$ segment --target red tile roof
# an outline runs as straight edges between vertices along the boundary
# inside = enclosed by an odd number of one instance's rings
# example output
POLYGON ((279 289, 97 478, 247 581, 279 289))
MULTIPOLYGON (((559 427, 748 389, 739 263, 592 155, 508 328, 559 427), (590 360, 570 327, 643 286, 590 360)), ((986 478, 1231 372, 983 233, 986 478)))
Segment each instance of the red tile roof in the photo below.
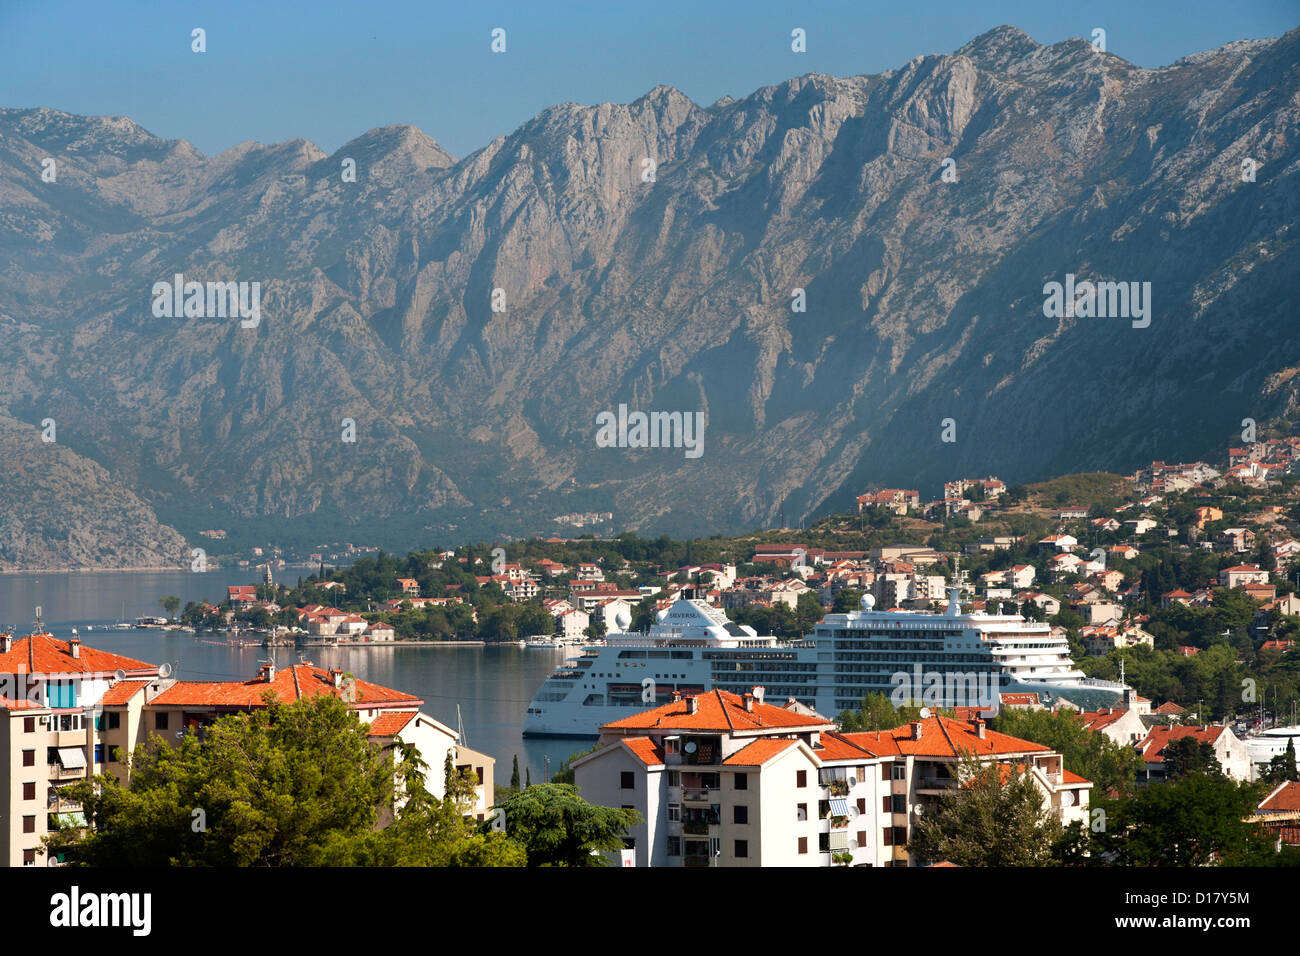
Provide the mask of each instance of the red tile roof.
POLYGON ((633 737, 631 738, 624 738, 621 742, 643 763, 647 766, 659 766, 664 764, 663 751, 648 737, 633 737))
MULTIPOLYGON (((163 706, 263 707, 263 696, 270 690, 279 701, 285 702, 326 694, 341 697, 344 689, 336 688, 329 672, 308 664, 299 664, 276 672, 274 681, 268 682, 261 677, 241 682, 214 682, 180 681, 154 699, 153 704, 163 706)), ((415 696, 357 679, 353 706, 395 704, 408 706, 424 702, 415 696)))
POLYGON ((785 738, 755 740, 723 761, 724 765, 735 766, 760 766, 779 754, 796 745, 796 740, 785 738))
POLYGON ((383 712, 370 721, 369 737, 391 737, 397 735, 416 715, 416 711, 383 712))
POLYGON ((43 705, 38 704, 25 699, 12 699, 4 696, 0 696, 0 709, 11 710, 40 709, 45 709, 43 705))
POLYGON ((1300 782, 1288 781, 1275 788, 1260 804, 1258 810, 1262 813, 1293 812, 1300 811, 1300 782))
POLYGON ((843 760, 853 760, 874 759, 878 756, 850 740, 846 736, 833 732, 831 733, 822 733, 819 738, 819 745, 815 750, 818 757, 825 762, 843 760))
POLYGON ((699 706, 695 714, 688 713, 688 697, 603 725, 602 731, 690 730, 699 731, 709 730, 722 732, 782 729, 831 729, 833 725, 823 718, 804 716, 774 705, 755 702, 751 713, 746 711, 741 696, 721 690, 714 690, 694 697, 699 706))
POLYGON ((987 729, 984 738, 978 737, 972 724, 940 716, 933 716, 918 722, 921 726, 920 739, 913 739, 912 722, 891 730, 845 734, 845 738, 871 752, 883 755, 903 755, 957 757, 962 751, 978 755, 1049 752, 1051 748, 987 729))
POLYGON ((1147 763, 1163 763, 1162 751, 1170 744, 1185 737, 1192 737, 1203 743, 1215 743, 1226 729, 1220 726, 1196 727, 1165 727, 1157 726, 1151 728, 1146 738, 1137 745, 1138 751, 1147 763))
POLYGON ((1063 782, 1067 784, 1092 784, 1090 781, 1073 772, 1063 768, 1062 775, 1063 782))
POLYGON ((107 690, 101 699, 100 703, 105 706, 118 705, 124 705, 147 686, 148 681, 127 680, 129 681, 119 681, 107 690))
POLYGON ((120 669, 126 671, 147 671, 155 673, 158 666, 84 645, 80 649, 80 657, 75 659, 71 655, 68 640, 55 638, 47 632, 14 640, 9 654, 0 653, 0 673, 73 674, 111 674, 120 669))

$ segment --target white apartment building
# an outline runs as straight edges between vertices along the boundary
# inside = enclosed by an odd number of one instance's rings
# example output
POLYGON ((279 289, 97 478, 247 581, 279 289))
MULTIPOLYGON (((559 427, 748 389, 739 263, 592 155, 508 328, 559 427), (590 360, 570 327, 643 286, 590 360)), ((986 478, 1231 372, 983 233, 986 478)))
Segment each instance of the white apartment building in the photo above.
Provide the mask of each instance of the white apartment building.
POLYGON ((843 734, 829 721, 791 701, 782 708, 763 703, 761 687, 742 696, 716 690, 696 696, 677 696, 668 704, 604 725, 598 749, 574 762, 575 782, 589 802, 638 810, 643 819, 627 839, 637 866, 910 866, 906 848, 914 821, 956 784, 963 752, 1027 773, 1064 824, 1087 819, 1090 783, 1064 769, 1060 755, 1042 746, 986 730, 984 723, 931 717, 889 731, 843 734))

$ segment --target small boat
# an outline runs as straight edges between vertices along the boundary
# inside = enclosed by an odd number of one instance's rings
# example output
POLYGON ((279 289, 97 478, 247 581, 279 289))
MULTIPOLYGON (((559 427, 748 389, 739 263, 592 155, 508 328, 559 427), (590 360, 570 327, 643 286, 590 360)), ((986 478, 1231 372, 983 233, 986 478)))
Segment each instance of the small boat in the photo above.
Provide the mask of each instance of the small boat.
POLYGON ((518 647, 523 648, 527 647, 527 642, 524 640, 520 640, 516 643, 518 643, 518 647))

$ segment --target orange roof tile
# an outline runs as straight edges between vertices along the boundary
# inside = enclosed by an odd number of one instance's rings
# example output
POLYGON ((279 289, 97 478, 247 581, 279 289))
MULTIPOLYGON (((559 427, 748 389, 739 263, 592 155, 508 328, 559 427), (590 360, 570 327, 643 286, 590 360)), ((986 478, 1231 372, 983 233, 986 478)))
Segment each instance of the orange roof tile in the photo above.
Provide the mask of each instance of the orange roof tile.
POLYGON ((1261 802, 1258 808, 1261 813, 1290 812, 1300 811, 1300 782, 1292 781, 1287 781, 1276 788, 1261 802))
MULTIPOLYGON (((154 699, 153 705, 160 706, 258 707, 263 706, 263 696, 270 690, 279 701, 289 701, 326 694, 341 697, 344 689, 336 688, 329 672, 308 664, 300 664, 277 671, 272 683, 260 678, 239 682, 215 682, 180 681, 154 699)), ((393 704, 410 705, 424 702, 415 696, 356 679, 354 706, 393 704)))
POLYGON ((625 738, 621 741, 639 760, 647 766, 657 766, 664 765, 663 752, 650 738, 644 737, 625 738))
POLYGON ((832 732, 820 734, 819 745, 815 750, 818 757, 825 762, 844 760, 876 759, 879 755, 868 750, 841 734, 832 732))
POLYGON ((103 706, 121 705, 125 704, 148 685, 148 681, 127 680, 117 682, 105 692, 100 702, 103 706))
POLYGON ((920 739, 912 739, 912 722, 887 731, 862 732, 842 735, 852 742, 880 755, 903 755, 956 757, 961 751, 978 755, 1049 752, 1051 748, 987 729, 984 738, 980 738, 971 724, 940 716, 933 716, 918 722, 921 726, 920 739))
POLYGON ((1073 772, 1063 768, 1062 775, 1063 782, 1067 784, 1092 784, 1090 781, 1073 772))
POLYGON ((156 673, 158 666, 81 644, 79 659, 71 656, 68 640, 56 639, 46 632, 14 640, 9 654, 0 653, 0 673, 71 674, 111 674, 120 669, 126 671, 148 671, 156 673))
POLYGON ((719 690, 714 690, 694 697, 699 706, 695 714, 688 713, 688 697, 603 725, 602 731, 683 730, 733 732, 776 729, 831 729, 834 725, 823 718, 805 716, 770 704, 754 702, 753 712, 747 712, 739 695, 719 690))
POLYGON ((397 735, 416 715, 416 711, 383 712, 370 721, 369 737, 389 737, 397 735))
POLYGON ((724 765, 735 766, 760 766, 779 754, 796 745, 797 740, 786 738, 769 738, 754 741, 724 760, 724 765))
POLYGON ((1219 726, 1193 727, 1168 727, 1156 726, 1151 728, 1146 738, 1137 745, 1139 752, 1147 763, 1163 763, 1162 751, 1171 743, 1185 737, 1192 737, 1203 743, 1214 743, 1222 735, 1224 728, 1219 726))
POLYGON ((43 705, 24 699, 12 699, 4 696, 0 696, 0 709, 11 710, 40 709, 46 709, 43 705))

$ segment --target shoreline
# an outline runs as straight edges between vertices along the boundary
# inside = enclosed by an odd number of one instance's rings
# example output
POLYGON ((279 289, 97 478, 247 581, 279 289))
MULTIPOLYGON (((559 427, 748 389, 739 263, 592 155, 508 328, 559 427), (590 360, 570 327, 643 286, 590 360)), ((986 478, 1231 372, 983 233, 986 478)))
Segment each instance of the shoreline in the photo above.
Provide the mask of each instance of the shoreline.
MULTIPOLYGON (((40 568, 6 569, 0 570, 0 576, 11 575, 56 574, 97 574, 179 572, 202 574, 214 571, 239 571, 246 570, 254 574, 262 565, 250 565, 247 569, 234 565, 222 565, 209 562, 207 570, 203 572, 196 572, 185 566, 153 566, 110 568, 85 567, 79 568, 40 568)), ((287 563, 283 568, 316 568, 317 564, 310 562, 292 564, 287 563)))

